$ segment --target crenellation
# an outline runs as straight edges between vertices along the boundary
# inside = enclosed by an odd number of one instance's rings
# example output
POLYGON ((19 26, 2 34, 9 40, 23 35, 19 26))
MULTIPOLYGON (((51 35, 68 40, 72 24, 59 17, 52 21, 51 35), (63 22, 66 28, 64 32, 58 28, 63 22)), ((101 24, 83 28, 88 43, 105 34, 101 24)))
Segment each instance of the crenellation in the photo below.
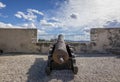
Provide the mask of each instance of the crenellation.
MULTIPOLYGON (((37 42, 37 29, 2 29, 1 27, 0 32, 0 49, 1 49, 5 52, 26 52, 24 53, 28 52, 41 53, 48 53, 49 49, 49 46, 53 44, 54 43, 48 42, 41 43, 37 42)), ((119 51, 120 47, 120 28, 93 28, 92 30, 91 28, 90 34, 91 32, 90 37, 91 41, 87 42, 71 42, 67 44, 69 44, 73 46, 74 46, 74 52, 77 53, 109 53, 114 50, 115 50, 119 51)))

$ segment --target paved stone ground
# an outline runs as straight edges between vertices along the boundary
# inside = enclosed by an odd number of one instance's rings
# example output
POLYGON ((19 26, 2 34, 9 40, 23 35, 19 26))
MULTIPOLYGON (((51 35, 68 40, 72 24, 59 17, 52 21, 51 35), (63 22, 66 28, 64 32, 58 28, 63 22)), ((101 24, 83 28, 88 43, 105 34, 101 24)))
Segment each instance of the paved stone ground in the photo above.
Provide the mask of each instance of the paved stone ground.
POLYGON ((69 70, 53 71, 50 76, 47 76, 44 71, 45 65, 46 67, 47 56, 35 54, 25 54, 19 55, 21 54, 13 55, 7 54, 9 55, 4 55, 0 56, 0 82, 120 82, 120 55, 110 55, 106 54, 84 55, 83 54, 78 57, 76 57, 78 68, 79 66, 79 70, 77 75, 75 75, 69 70))

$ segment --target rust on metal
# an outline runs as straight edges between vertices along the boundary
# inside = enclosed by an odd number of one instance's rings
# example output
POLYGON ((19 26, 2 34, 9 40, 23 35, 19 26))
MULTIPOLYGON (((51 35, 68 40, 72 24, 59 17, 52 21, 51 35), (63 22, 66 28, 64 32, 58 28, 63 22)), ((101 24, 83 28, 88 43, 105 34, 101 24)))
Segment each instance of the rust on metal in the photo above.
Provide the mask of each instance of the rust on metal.
POLYGON ((55 49, 53 53, 53 59, 56 63, 61 64, 65 62, 69 59, 69 56, 66 48, 66 44, 65 44, 63 35, 59 35, 58 38, 57 43, 55 45, 55 49))

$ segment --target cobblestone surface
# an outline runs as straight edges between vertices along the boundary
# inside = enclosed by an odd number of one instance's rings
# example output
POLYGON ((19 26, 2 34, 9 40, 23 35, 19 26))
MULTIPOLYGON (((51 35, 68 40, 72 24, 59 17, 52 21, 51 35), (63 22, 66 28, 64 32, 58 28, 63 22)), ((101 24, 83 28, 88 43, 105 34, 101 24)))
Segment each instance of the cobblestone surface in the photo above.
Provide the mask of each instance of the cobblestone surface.
POLYGON ((44 69, 46 65, 47 60, 47 56, 35 54, 26 55, 28 54, 22 55, 18 54, 16 55, 4 55, 0 56, 0 82, 120 82, 120 56, 118 55, 113 55, 109 56, 101 54, 97 54, 93 56, 94 55, 81 55, 80 57, 76 57, 77 63, 77 65, 79 68, 78 74, 76 75, 75 75, 71 72, 73 71, 67 70, 55 71, 57 70, 52 71, 51 75, 49 76, 46 75, 44 71, 44 69))

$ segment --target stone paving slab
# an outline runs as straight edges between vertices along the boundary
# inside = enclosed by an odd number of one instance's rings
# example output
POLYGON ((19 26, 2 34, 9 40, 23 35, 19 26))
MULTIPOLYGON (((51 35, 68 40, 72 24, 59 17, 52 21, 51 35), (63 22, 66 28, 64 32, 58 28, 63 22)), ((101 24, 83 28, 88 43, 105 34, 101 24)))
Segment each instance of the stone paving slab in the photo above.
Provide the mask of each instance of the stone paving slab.
POLYGON ((119 55, 105 56, 107 55, 100 56, 100 53, 97 57, 97 53, 95 56, 86 56, 82 55, 81 57, 76 57, 77 63, 78 68, 79 66, 79 70, 77 75, 74 75, 71 70, 62 70, 58 71, 56 70, 52 71, 51 75, 49 76, 46 75, 44 71, 46 64, 47 60, 47 56, 43 55, 33 54, 24 54, 20 55, 20 54, 15 55, 7 54, 9 55, 4 55, 0 56, 0 82, 120 82, 120 57, 119 55))

